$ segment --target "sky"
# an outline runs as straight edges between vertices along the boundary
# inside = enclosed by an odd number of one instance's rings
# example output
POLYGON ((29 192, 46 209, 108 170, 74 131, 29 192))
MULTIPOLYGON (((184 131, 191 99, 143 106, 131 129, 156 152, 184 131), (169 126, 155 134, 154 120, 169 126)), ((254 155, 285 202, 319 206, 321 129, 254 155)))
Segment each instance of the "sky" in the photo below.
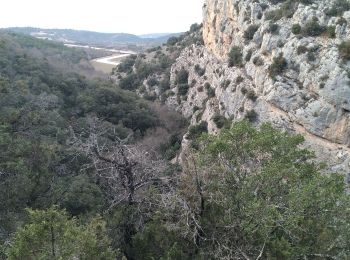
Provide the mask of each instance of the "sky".
POLYGON ((122 32, 136 34, 184 32, 188 30, 191 24, 202 22, 202 7, 205 0, 1 0, 0 28, 13 27, 30 27, 85 30, 114 33, 122 32))

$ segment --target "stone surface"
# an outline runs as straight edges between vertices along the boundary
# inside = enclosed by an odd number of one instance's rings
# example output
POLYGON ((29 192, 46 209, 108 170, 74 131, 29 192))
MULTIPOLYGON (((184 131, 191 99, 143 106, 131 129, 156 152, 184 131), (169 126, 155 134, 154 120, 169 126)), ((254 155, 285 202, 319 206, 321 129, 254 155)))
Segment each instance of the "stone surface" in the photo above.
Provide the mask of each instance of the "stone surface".
POLYGON ((212 120, 213 115, 218 113, 233 120, 241 120, 253 109, 258 115, 256 123, 270 122, 277 127, 305 136, 306 146, 313 150, 321 161, 329 162, 331 170, 349 174, 350 152, 350 90, 349 77, 350 65, 343 62, 339 55, 337 45, 349 38, 350 12, 345 12, 343 16, 348 25, 337 25, 339 18, 326 16, 324 10, 330 7, 332 1, 320 0, 309 6, 299 4, 293 16, 275 22, 279 28, 278 33, 269 33, 270 22, 265 17, 267 11, 278 9, 280 5, 271 5, 268 1, 238 0, 206 0, 204 7, 203 35, 204 46, 193 46, 186 48, 171 69, 171 91, 176 94, 167 98, 166 103, 191 120, 191 124, 196 124, 203 120, 208 121, 209 131, 213 133, 218 131, 212 120), (317 37, 301 37, 294 35, 291 31, 293 24, 304 25, 316 16, 322 26, 336 25, 336 38, 332 39, 325 34, 317 37), (183 68, 188 70, 190 89, 185 97, 177 96, 176 73, 183 68), (227 61, 228 53, 233 46, 239 46, 242 50, 244 63, 243 67, 229 67, 227 61), (282 53, 287 62, 287 69, 273 79, 269 75, 269 67, 277 56, 282 53), (252 25, 260 26, 252 40, 245 40, 244 33, 252 25), (209 98, 204 86, 209 84, 215 92, 215 96, 209 98), (205 68, 206 74, 200 77, 194 69, 196 65, 205 68), (299 46, 304 46, 309 50, 305 53, 298 53, 299 46), (246 59, 247 53, 251 53, 251 59, 246 59), (266 5, 265 11, 262 4, 266 5), (251 98, 255 95, 257 99, 251 98))

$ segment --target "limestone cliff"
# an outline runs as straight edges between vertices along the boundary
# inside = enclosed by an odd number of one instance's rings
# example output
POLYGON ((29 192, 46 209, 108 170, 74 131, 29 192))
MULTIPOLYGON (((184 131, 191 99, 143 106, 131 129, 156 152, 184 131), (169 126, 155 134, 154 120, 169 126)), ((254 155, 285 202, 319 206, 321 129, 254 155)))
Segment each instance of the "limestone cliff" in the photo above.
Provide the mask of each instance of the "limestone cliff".
POLYGON ((349 39, 350 11, 334 15, 329 14, 335 2, 322 0, 308 1, 292 1, 220 0, 207 0, 204 5, 203 37, 204 46, 193 45, 185 49, 172 67, 171 91, 176 94, 167 98, 167 104, 179 110, 195 124, 203 120, 208 122, 209 132, 216 132, 217 128, 213 121, 213 116, 219 114, 234 120, 239 120, 254 113, 256 123, 268 121, 279 127, 304 135, 308 146, 315 151, 319 158, 324 159, 331 164, 332 170, 349 173, 350 119, 350 104, 349 63, 340 56, 338 45, 349 39), (185 95, 179 93, 179 87, 176 80, 177 74, 183 69, 187 70, 190 87, 185 95), (242 59, 240 66, 229 66, 228 59, 229 52, 234 47, 241 51, 242 59), (283 57, 287 66, 276 75, 271 75, 271 65, 277 57, 283 57), (208 94, 208 88, 212 89, 215 94, 208 94), (282 10, 287 8, 293 10, 282 10))
MULTIPOLYGON (((275 126, 293 133, 299 133, 306 137, 306 146, 315 151, 318 158, 330 165, 331 170, 349 174, 350 170, 350 39, 350 3, 345 0, 206 0, 203 7, 203 28, 195 27, 178 42, 174 41, 170 46, 164 46, 152 55, 157 56, 171 52, 175 47, 179 52, 170 70, 170 88, 160 91, 161 87, 148 84, 146 79, 143 84, 148 96, 157 97, 181 113, 190 120, 192 125, 196 125, 203 121, 208 122, 208 131, 215 134, 223 120, 236 121, 248 118, 256 124, 269 121, 275 126), (199 33, 203 35, 203 40, 198 40, 199 33)), ((163 78, 158 73, 147 78, 163 78)), ((185 136, 183 146, 189 141, 185 136)))

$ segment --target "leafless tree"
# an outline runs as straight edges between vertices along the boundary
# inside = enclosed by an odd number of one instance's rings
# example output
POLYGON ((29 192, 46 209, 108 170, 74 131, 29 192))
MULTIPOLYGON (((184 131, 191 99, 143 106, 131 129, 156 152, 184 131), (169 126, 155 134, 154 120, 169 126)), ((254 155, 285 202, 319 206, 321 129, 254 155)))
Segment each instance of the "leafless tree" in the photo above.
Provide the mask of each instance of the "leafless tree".
POLYGON ((170 182, 170 178, 163 176, 167 165, 159 156, 156 152, 149 150, 145 150, 142 145, 134 144, 130 144, 131 135, 122 140, 117 135, 113 129, 113 142, 109 139, 104 138, 106 131, 101 127, 102 121, 96 118, 89 118, 89 131, 84 139, 76 134, 71 129, 73 147, 83 152, 91 159, 92 163, 89 167, 93 167, 100 180, 104 183, 103 187, 105 192, 109 197, 110 207, 122 203, 127 203, 130 205, 145 203, 151 203, 147 198, 146 194, 151 186, 161 190, 169 186, 170 182))

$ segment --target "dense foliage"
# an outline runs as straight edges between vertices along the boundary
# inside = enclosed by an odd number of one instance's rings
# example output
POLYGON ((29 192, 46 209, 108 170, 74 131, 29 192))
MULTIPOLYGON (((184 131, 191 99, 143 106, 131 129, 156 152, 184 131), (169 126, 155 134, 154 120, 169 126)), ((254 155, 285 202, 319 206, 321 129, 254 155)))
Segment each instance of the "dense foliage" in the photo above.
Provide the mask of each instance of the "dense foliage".
POLYGON ((342 176, 335 174, 320 175, 320 167, 312 162, 313 155, 309 151, 298 148, 303 141, 302 136, 292 136, 274 129, 268 125, 263 125, 257 130, 246 122, 236 123, 231 129, 225 129, 217 136, 204 135, 197 143, 195 150, 187 156, 187 165, 181 188, 187 204, 190 208, 192 219, 183 220, 183 227, 188 235, 194 237, 203 259, 283 259, 304 259, 325 258, 344 259, 349 258, 349 240, 350 230, 348 224, 350 200, 346 194, 342 176))
MULTIPOLYGON (((179 128, 180 121, 158 108, 157 117, 146 103, 129 90, 136 90, 145 79, 149 86, 161 85, 166 89, 169 82, 169 70, 173 56, 154 50, 151 66, 143 55, 129 57, 115 72, 121 76, 120 87, 105 80, 86 77, 87 65, 84 53, 74 51, 58 44, 13 34, 0 34, 0 259, 254 259, 346 259, 350 257, 350 229, 348 224, 350 201, 341 175, 327 173, 314 161, 313 152, 300 148, 304 140, 300 135, 293 136, 264 124, 256 129, 247 120, 232 125, 231 120, 215 114, 212 119, 221 132, 215 136, 208 134, 208 123, 203 121, 189 128, 185 141, 189 143, 181 158, 182 166, 169 164, 165 161, 175 158, 181 146, 183 134, 179 128), (164 129, 177 129, 157 151, 156 144, 165 137, 164 129), (162 117, 167 122, 159 127, 162 117)), ((277 76, 287 68, 286 60, 282 55, 275 57, 270 69, 270 76, 277 76)), ((181 95, 187 95, 189 73, 184 69, 177 72, 176 84, 182 86, 181 95)), ((232 66, 240 66, 242 62, 241 48, 233 47, 229 58, 232 66)), ((166 48, 181 46, 185 38, 170 39, 166 48)), ((256 112, 250 109, 246 116, 252 123, 257 117, 256 112)), ((348 57, 346 43, 339 46, 345 61, 348 57)), ((205 86, 209 98, 216 94, 208 82, 205 86)), ((247 97, 255 101, 255 93, 246 90, 247 97)), ((200 27, 194 25, 190 31, 198 31, 200 27)), ((231 82, 222 82, 227 88, 231 82)), ((199 66, 196 73, 202 73, 199 66)))
POLYGON ((158 125, 158 119, 145 103, 134 94, 120 89, 107 81, 99 79, 88 79, 82 74, 91 74, 92 70, 84 70, 79 66, 87 61, 84 53, 64 47, 63 45, 15 34, 1 33, 0 38, 0 200, 0 240, 6 239, 26 217, 24 210, 27 207, 38 209, 43 209, 55 204, 65 207, 73 215, 98 213, 105 205, 104 195, 90 170, 83 171, 83 166, 90 160, 80 152, 72 150, 69 142, 72 132, 83 136, 86 132, 90 116, 97 116, 104 119, 103 124, 107 129, 111 129, 122 138, 133 132, 135 137, 141 136, 150 128, 158 125))
POLYGON ((17 231, 7 255, 9 259, 26 259, 30 260, 45 259, 73 259, 76 257, 79 259, 96 259, 111 260, 116 258, 116 253, 110 248, 110 240, 106 234, 106 223, 99 218, 94 218, 87 226, 79 225, 76 219, 71 219, 65 211, 61 211, 54 207, 46 211, 34 210, 28 210, 29 218, 29 223, 17 231))

